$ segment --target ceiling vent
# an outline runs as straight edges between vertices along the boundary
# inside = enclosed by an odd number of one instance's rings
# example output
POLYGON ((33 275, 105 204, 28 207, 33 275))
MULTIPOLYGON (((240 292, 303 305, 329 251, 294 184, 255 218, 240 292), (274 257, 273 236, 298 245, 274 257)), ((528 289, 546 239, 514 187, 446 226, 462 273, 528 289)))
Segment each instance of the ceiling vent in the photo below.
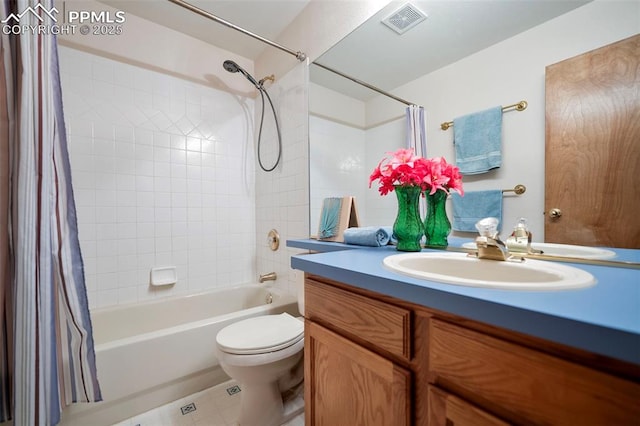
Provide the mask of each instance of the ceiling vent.
POLYGON ((407 3, 395 11, 381 22, 399 34, 403 34, 407 31, 426 19, 427 15, 412 4, 407 3))

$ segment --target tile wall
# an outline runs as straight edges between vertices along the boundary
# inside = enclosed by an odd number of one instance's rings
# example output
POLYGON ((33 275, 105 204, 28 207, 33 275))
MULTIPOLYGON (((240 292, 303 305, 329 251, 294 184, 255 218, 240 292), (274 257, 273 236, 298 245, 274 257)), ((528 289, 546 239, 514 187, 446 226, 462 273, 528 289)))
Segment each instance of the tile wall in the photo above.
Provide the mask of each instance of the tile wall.
POLYGON ((253 133, 255 100, 196 84, 164 74, 61 46, 59 50, 64 105, 81 244, 84 259, 90 307, 95 308, 244 283, 253 280, 256 274, 256 208, 253 133), (149 281, 150 268, 176 266, 178 283, 168 288, 150 287, 149 281))
POLYGON ((383 197, 379 194, 376 182, 369 189, 369 176, 386 154, 404 146, 406 129, 404 119, 399 119, 368 129, 362 129, 321 117, 312 115, 310 121, 311 234, 316 234, 323 198, 352 195, 356 197, 356 204, 361 226, 392 226, 397 212, 397 203, 395 194, 391 193, 383 197))
MULTIPOLYGON (((308 63, 300 63, 284 76, 277 76, 274 84, 267 87, 276 108, 281 127, 283 145, 281 162, 275 170, 269 173, 262 171, 256 164, 256 235, 257 275, 275 271, 279 279, 267 285, 273 285, 294 294, 301 288, 303 274, 290 268, 290 256, 296 254, 301 250, 286 247, 286 239, 309 238, 309 129, 308 100, 308 63), (276 251, 270 251, 267 241, 267 234, 272 228, 277 230, 280 235, 280 248, 276 251)), ((277 157, 277 134, 272 124, 270 108, 265 111, 265 123, 262 146, 263 162, 266 168, 270 168, 277 157)), ((259 115, 261 104, 257 99, 256 106, 259 115)))
POLYGON ((312 114, 310 118, 310 178, 313 183, 313 189, 311 193, 311 234, 316 235, 318 230, 320 214, 324 198, 333 197, 355 196, 358 215, 362 223, 366 222, 365 196, 367 188, 369 174, 365 166, 366 131, 362 129, 323 118, 312 114))

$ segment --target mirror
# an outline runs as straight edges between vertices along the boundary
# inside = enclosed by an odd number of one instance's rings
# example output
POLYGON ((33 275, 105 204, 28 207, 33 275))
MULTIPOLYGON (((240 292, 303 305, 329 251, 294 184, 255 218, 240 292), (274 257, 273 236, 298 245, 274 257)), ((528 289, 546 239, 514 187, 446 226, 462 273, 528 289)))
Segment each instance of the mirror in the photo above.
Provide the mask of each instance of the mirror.
MULTIPOLYGON (((397 34, 381 22, 405 3, 393 2, 315 61, 367 82, 408 101, 425 107, 428 157, 443 156, 450 162, 455 161, 452 129, 442 131, 440 124, 466 114, 499 105, 507 105, 526 100, 529 108, 521 112, 506 112, 503 117, 502 167, 484 174, 464 176, 464 190, 511 189, 520 183, 528 188, 523 195, 505 192, 501 236, 508 235, 520 216, 528 218, 534 241, 544 242, 545 67, 636 34, 639 5, 634 1, 608 2, 603 1, 511 2, 501 0, 484 0, 470 2, 430 1, 411 1, 429 17, 403 34, 397 34)), ((395 217, 396 203, 394 194, 381 197, 375 187, 368 188, 369 174, 386 153, 405 145, 405 105, 311 65, 310 110, 310 142, 311 225, 316 227, 320 203, 325 196, 356 196, 360 220, 363 225, 391 225, 395 217)), ((639 262, 639 250, 617 250, 616 260, 639 262)), ((473 234, 453 232, 452 236, 474 238, 473 234)))

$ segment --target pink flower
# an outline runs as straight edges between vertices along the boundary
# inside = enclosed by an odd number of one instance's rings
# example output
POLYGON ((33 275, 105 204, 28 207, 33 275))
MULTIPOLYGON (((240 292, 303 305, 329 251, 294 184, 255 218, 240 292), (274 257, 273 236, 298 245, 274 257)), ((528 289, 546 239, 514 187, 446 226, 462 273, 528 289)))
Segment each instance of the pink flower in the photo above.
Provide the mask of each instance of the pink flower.
POLYGON ((369 188, 374 181, 379 180, 380 185, 379 191, 383 196, 394 190, 394 185, 415 186, 421 186, 422 190, 433 194, 440 189, 448 193, 453 190, 463 196, 462 179, 459 168, 450 164, 442 157, 438 157, 427 159, 415 155, 413 149, 400 149, 395 152, 387 154, 373 171, 369 179, 369 188))
POLYGON ((423 189, 426 193, 428 189, 430 196, 438 190, 442 190, 448 193, 454 191, 462 195, 464 195, 462 184, 462 177, 459 172, 459 168, 448 163, 446 161, 443 157, 437 157, 425 160, 428 164, 428 170, 423 179, 424 184, 423 189))

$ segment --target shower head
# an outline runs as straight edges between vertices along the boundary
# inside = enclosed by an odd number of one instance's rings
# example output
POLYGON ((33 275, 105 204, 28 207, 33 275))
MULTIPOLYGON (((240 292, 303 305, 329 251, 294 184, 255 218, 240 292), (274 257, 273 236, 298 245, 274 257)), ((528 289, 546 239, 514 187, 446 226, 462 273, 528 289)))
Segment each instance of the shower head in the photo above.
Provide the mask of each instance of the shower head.
POLYGON ((258 82, 245 70, 238 65, 238 64, 231 60, 226 60, 223 64, 223 68, 227 71, 233 73, 239 72, 245 76, 254 86, 259 89, 261 88, 258 82))
POLYGON ((224 69, 229 72, 234 73, 238 72, 240 69, 240 68, 235 62, 230 60, 226 60, 223 64, 224 69))

